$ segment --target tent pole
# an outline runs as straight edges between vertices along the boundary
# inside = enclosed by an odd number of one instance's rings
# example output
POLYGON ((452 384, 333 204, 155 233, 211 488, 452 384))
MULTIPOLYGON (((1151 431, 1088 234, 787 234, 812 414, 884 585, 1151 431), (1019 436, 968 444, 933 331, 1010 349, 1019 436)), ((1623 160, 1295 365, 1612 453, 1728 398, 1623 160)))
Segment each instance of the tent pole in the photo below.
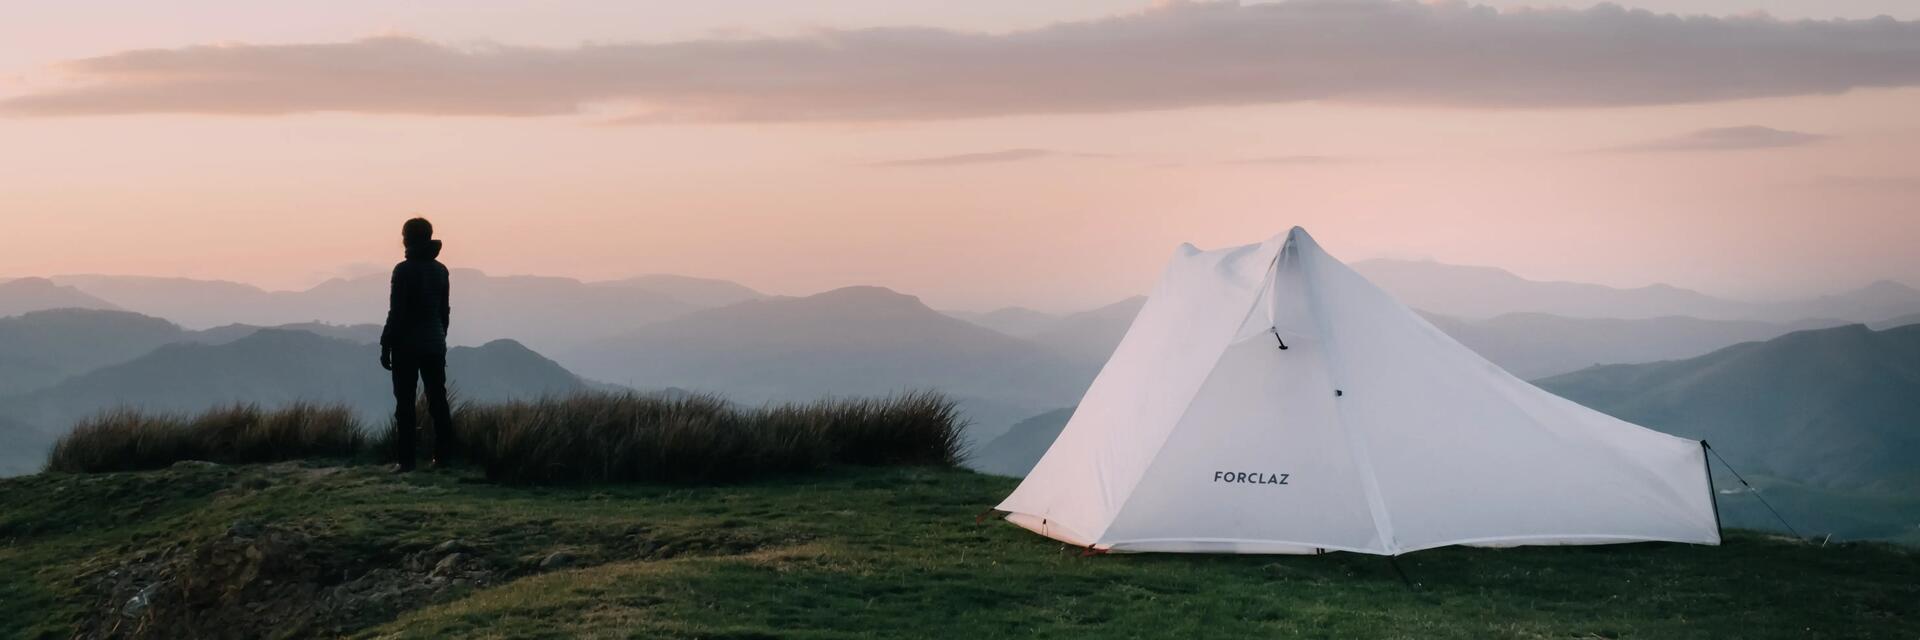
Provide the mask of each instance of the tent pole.
POLYGON ((1716 526, 1716 534, 1724 543, 1724 529, 1718 504, 1718 494, 1711 471, 1711 461, 1709 457, 1707 440, 1700 440, 1702 454, 1703 466, 1709 486, 1710 498, 1714 511, 1716 526))

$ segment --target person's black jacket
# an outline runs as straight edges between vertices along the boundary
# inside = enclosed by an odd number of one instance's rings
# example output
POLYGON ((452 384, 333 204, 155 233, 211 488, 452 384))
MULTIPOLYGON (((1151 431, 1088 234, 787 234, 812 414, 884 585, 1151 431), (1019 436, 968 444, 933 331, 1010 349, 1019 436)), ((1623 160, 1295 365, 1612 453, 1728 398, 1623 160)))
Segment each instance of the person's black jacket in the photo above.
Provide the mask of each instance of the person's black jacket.
POLYGON ((449 289, 449 271, 436 259, 442 247, 440 240, 430 240, 423 243, 407 246, 406 260, 396 265, 392 273, 389 310, 380 341, 381 346, 397 353, 431 355, 444 355, 447 349, 447 331, 450 320, 449 289))

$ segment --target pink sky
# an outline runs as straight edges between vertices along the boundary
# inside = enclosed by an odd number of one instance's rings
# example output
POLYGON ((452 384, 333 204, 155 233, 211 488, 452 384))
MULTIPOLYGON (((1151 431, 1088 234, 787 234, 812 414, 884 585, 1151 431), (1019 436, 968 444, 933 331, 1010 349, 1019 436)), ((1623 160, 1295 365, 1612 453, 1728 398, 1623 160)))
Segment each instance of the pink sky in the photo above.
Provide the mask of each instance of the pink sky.
POLYGON ((1647 0, 1632 7, 1727 16, 1762 10, 1810 24, 1750 17, 1673 19, 1559 3, 1498 2, 1504 14, 1457 5, 1326 5, 1160 7, 1133 2, 932 1, 628 3, 419 2, 402 11, 365 1, 296 9, 228 0, 157 9, 145 3, 81 2, 0 11, 0 147, 0 276, 93 272, 217 277, 288 289, 395 261, 399 221, 416 212, 434 218, 447 244, 445 262, 495 272, 606 278, 661 272, 728 278, 774 293, 803 294, 851 284, 888 285, 944 308, 1085 308, 1144 291, 1176 244, 1237 245, 1303 224, 1339 258, 1413 257, 1505 267, 1526 276, 1634 286, 1660 281, 1733 296, 1776 297, 1859 286, 1885 277, 1920 286, 1920 168, 1920 8, 1898 1, 1647 0), (1327 20, 1388 36, 1407 21, 1439 29, 1439 39, 1286 37, 1327 20), (1613 50, 1600 35, 1626 29, 1655 40, 1644 48, 1613 50), (1709 39, 1734 52, 1728 62, 1684 45, 1709 39), (1582 7, 1580 11, 1521 11, 1527 5, 1582 7), (906 24, 929 30, 844 31, 906 24))

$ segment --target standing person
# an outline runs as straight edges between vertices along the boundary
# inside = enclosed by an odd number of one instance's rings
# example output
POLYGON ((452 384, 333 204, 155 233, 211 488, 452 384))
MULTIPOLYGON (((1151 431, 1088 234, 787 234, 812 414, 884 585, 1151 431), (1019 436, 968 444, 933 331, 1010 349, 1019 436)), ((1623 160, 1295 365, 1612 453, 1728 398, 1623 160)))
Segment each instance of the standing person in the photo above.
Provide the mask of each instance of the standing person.
POLYGON ((443 244, 434 238, 431 222, 418 217, 405 221, 402 231, 406 259, 393 269, 390 288, 390 306, 381 339, 380 365, 391 372, 395 400, 394 473, 414 470, 417 423, 415 404, 417 380, 423 380, 435 437, 429 468, 437 468, 447 461, 453 445, 453 430, 446 388, 447 329, 450 321, 449 270, 437 260, 443 244))

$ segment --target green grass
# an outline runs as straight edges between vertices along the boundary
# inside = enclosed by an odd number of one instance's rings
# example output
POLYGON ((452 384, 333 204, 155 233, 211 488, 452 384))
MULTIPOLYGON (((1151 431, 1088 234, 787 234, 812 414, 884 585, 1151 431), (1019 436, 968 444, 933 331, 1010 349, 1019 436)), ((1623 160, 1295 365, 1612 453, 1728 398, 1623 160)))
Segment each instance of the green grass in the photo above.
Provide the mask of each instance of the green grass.
POLYGON ((1735 532, 1722 547, 1652 544, 1594 547, 1433 550, 1398 560, 1418 588, 1404 585, 1384 558, 1357 555, 1289 556, 1114 555, 1084 558, 1005 522, 973 519, 1013 488, 1014 480, 936 468, 843 468, 719 487, 646 484, 546 487, 487 484, 475 472, 384 475, 369 467, 287 464, 88 475, 46 474, 0 481, 0 637, 65 638, 100 604, 85 585, 144 552, 218 538, 239 520, 308 533, 319 550, 306 557, 320 575, 341 575, 390 565, 453 538, 502 572, 494 586, 459 590, 345 631, 359 637, 924 638, 1267 638, 1695 638, 1920 637, 1920 560, 1909 550, 1875 543, 1816 547, 1735 532), (568 568, 543 571, 534 561, 558 549, 578 556, 568 568))

